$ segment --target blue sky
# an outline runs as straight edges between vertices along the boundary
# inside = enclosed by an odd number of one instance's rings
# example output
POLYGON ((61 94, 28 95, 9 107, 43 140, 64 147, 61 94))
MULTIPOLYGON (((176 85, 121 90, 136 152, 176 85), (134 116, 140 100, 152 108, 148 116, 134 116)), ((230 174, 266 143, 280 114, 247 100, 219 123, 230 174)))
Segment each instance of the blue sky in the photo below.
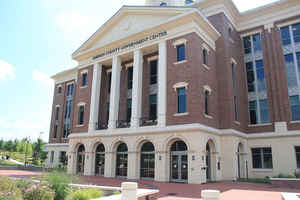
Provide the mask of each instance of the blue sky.
MULTIPOLYGON (((48 142, 48 140, 53 94, 53 82, 49 77, 54 74, 63 70, 76 66, 76 62, 71 60, 71 54, 92 34, 123 5, 143 5, 144 0, 112 0, 108 1, 100 0, 31 0, 26 1, 22 0, 1 0, 0 5, 0 87, 1 92, 0 105, 0 138, 7 139, 21 138, 29 136, 33 139, 37 139, 42 131, 41 137, 48 142)), ((234 0, 238 8, 242 11, 276 1, 274 0, 254 0, 250 1, 240 0, 234 0)))

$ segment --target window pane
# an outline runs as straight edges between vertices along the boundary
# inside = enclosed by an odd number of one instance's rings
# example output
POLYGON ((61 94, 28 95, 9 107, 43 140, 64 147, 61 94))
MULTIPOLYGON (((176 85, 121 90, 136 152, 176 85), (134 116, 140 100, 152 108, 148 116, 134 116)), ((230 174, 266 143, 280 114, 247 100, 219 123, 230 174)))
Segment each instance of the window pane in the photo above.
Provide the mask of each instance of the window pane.
POLYGON ((292 28, 294 40, 295 43, 299 43, 300 41, 300 24, 296 24, 292 26, 292 28))
POLYGON ((83 86, 87 85, 87 81, 88 77, 87 73, 83 73, 82 76, 82 86, 83 86))
POLYGON ((300 119, 300 100, 298 95, 294 95, 296 96, 290 96, 290 101, 291 111, 292 117, 292 121, 299 121, 300 119))
POLYGON ((290 27, 285 27, 281 28, 281 37, 282 43, 285 47, 285 45, 290 45, 291 43, 289 28, 290 27))
POLYGON ((269 169, 273 168, 272 159, 272 149, 270 148, 263 148, 263 157, 264 163, 263 167, 269 169))
POLYGON ((244 53, 247 54, 251 53, 251 41, 250 36, 245 37, 243 38, 244 48, 244 53))
POLYGON ((300 77, 300 52, 298 52, 297 54, 296 52, 296 56, 297 62, 296 60, 298 67, 298 77, 300 77))
POLYGON ((150 80, 150 84, 156 84, 157 82, 157 60, 153 60, 155 61, 151 61, 150 64, 150 73, 151 75, 150 80))
POLYGON ((262 160, 261 156, 261 152, 259 148, 255 148, 253 149, 252 150, 252 158, 253 168, 262 168, 262 164, 261 160, 262 160))
POLYGON ((178 102, 178 113, 185 113, 186 111, 186 89, 184 88, 179 88, 178 90, 177 88, 178 102))
POLYGON ((268 105, 268 101, 266 100, 261 100, 259 101, 260 105, 260 109, 261 123, 268 123, 269 121, 269 114, 268 105))
POLYGON ((79 109, 79 124, 83 124, 84 122, 84 106, 80 106, 79 109))
POLYGON ((234 96, 234 120, 237 121, 238 121, 238 105, 237 96, 234 96))
POLYGON ((209 92, 207 91, 205 91, 205 114, 209 115, 207 114, 209 114, 209 105, 207 104, 209 104, 208 100, 209 102, 209 92))
POLYGON ((250 120, 250 124, 257 124, 257 108, 256 101, 250 101, 249 104, 249 110, 250 120))
POLYGON ((127 116, 126 121, 129 122, 131 121, 131 117, 132 105, 132 99, 127 99, 127 116))
POLYGON ((246 63, 247 79, 248 88, 248 92, 254 92, 255 90, 255 78, 253 68, 253 64, 252 62, 248 62, 249 63, 246 63))
POLYGON ((203 64, 207 65, 207 50, 205 49, 203 49, 203 64))
POLYGON ((254 35, 253 36, 253 41, 254 51, 261 51, 262 50, 261 43, 261 38, 260 34, 256 34, 254 35))
POLYGON ((257 83, 258 91, 265 91, 266 89, 265 79, 264 64, 262 60, 258 60, 257 62, 256 60, 256 69, 257 79, 257 83))
POLYGON ((185 60, 185 46, 183 43, 182 45, 178 45, 177 48, 177 61, 181 61, 185 60))
POLYGON ((131 68, 128 68, 128 89, 132 89, 133 75, 133 67, 129 67, 131 68))
POLYGON ((297 86, 297 82, 296 73, 294 62, 293 55, 291 54, 287 54, 289 55, 285 55, 286 74, 287 79, 288 87, 293 87, 297 86))

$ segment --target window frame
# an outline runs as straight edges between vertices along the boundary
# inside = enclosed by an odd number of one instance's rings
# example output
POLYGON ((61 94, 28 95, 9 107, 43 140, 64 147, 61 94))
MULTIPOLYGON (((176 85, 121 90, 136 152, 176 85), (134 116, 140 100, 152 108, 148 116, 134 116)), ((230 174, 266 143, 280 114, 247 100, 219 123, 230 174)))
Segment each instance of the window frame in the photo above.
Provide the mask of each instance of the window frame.
POLYGON ((272 170, 274 168, 273 161, 273 154, 272 147, 252 147, 251 150, 252 166, 253 169, 263 169, 272 170), (256 153, 260 156, 260 160, 261 164, 260 162, 261 167, 254 167, 254 155, 253 150, 259 150, 259 153, 256 153), (269 167, 265 166, 265 156, 267 155, 271 156, 271 167, 269 167), (266 150, 270 150, 270 153, 267 153, 263 151, 266 150))
POLYGON ((133 66, 131 66, 127 68, 127 89, 130 90, 133 88, 133 66))
POLYGON ((85 104, 78 104, 78 123, 76 123, 80 126, 84 125, 84 121, 86 120, 84 120, 85 114, 85 104), (80 109, 83 108, 83 110, 80 109))
POLYGON ((149 119, 152 120, 157 120, 157 94, 153 94, 149 95, 149 119), (151 112, 152 110, 152 105, 155 105, 156 107, 155 116, 153 119, 152 116, 153 116, 151 112), (151 97, 154 97, 155 95, 156 103, 154 104, 150 103, 153 101, 151 101, 151 97))
POLYGON ((149 61, 150 71, 150 85, 154 85, 157 84, 158 80, 158 60, 157 59, 149 61), (153 73, 152 64, 154 61, 156 64, 156 73, 153 73))
POLYGON ((180 88, 176 88, 177 96, 177 112, 178 114, 187 113, 187 100, 186 87, 178 87, 180 88), (180 94, 180 90, 184 90, 184 94, 180 94), (182 111, 182 106, 184 106, 184 108, 182 111), (183 100, 184 97, 184 102, 183 100))
POLYGON ((127 98, 126 103, 126 121, 127 123, 131 122, 132 112, 132 98, 127 98))
POLYGON ((296 165, 297 169, 300 169, 300 146, 294 146, 296 159, 296 165))
POLYGON ((81 74, 81 87, 87 87, 88 85, 88 71, 82 71, 81 74))
POLYGON ((57 87, 57 94, 60 95, 62 94, 62 86, 60 85, 58 86, 57 87))

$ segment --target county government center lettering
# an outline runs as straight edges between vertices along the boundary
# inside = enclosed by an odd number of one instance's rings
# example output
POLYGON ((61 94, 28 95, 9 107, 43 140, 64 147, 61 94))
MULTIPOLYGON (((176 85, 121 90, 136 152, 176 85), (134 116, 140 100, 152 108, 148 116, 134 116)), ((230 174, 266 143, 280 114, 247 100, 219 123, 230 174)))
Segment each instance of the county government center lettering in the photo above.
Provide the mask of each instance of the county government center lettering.
POLYGON ((154 40, 158 38, 160 38, 167 35, 167 31, 162 32, 158 33, 157 33, 139 40, 135 41, 132 42, 127 44, 120 47, 115 48, 105 52, 97 55, 92 58, 95 59, 105 56, 115 53, 119 52, 119 51, 127 49, 134 46, 139 45, 148 41, 154 40))

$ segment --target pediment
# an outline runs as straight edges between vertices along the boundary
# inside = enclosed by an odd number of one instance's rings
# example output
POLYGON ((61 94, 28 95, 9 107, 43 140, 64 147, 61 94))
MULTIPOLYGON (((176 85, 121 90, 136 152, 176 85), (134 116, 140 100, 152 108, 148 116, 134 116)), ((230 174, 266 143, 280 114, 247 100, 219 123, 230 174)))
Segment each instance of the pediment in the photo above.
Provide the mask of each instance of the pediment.
POLYGON ((123 7, 109 20, 101 27, 97 31, 91 38, 87 41, 77 50, 73 54, 73 58, 81 52, 86 51, 90 49, 96 49, 116 41, 118 41, 131 35, 142 32, 142 31, 158 25, 168 20, 189 10, 191 10, 186 8, 182 9, 177 9, 179 8, 173 10, 169 8, 167 10, 160 8, 155 7, 151 9, 133 8, 129 8, 123 7))

